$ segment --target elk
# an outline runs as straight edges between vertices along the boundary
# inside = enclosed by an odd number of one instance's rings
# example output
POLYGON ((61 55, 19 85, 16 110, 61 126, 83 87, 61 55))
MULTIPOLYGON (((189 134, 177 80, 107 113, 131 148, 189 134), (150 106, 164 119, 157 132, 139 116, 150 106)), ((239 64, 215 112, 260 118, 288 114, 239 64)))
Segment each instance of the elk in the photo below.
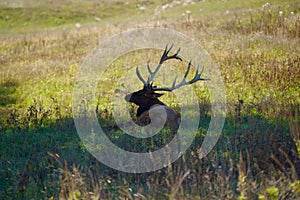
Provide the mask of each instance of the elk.
MULTIPOLYGON (((153 85, 153 80, 165 61, 172 59, 174 59, 182 61, 182 58, 178 56, 180 49, 178 49, 176 53, 172 55, 168 55, 172 48, 173 44, 169 49, 167 45, 155 70, 153 72, 150 67, 148 62, 147 68, 150 75, 148 76, 147 81, 142 77, 138 67, 136 69, 136 74, 139 79, 143 84, 143 89, 137 91, 126 95, 125 98, 126 101, 136 104, 138 107, 136 114, 137 119, 136 122, 139 125, 145 125, 150 124, 151 120, 149 116, 149 112, 152 108, 153 111, 158 106, 163 107, 166 112, 166 119, 165 126, 168 126, 172 132, 176 132, 179 127, 181 119, 180 113, 161 102, 158 98, 164 95, 156 91, 165 91, 170 92, 183 86, 186 85, 192 84, 200 80, 204 81, 210 79, 201 78, 204 68, 204 66, 199 74, 199 66, 194 77, 189 81, 185 81, 189 73, 191 65, 191 60, 188 64, 188 66, 184 76, 181 82, 176 84, 177 75, 175 78, 171 87, 165 88, 160 88, 153 85)), ((159 117, 161 116, 156 116, 154 111, 154 117, 159 117)))

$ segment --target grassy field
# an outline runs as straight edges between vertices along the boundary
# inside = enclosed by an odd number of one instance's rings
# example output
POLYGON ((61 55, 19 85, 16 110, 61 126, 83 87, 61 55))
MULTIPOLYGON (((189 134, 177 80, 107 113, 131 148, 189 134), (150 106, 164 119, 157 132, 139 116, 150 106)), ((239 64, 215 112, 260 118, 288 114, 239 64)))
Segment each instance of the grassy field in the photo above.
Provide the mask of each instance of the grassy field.
MULTIPOLYGON (((17 1, 4 1, 0 1, 0 167, 0 199, 196 199, 300 199, 300 135, 299 131, 300 79, 300 3, 296 1, 233 0, 181 1, 134 0, 122 1, 104 1, 46 0, 39 3, 33 0, 17 1), (132 28, 153 26, 170 28, 181 32, 194 39, 206 49, 220 69, 226 88, 227 110, 225 124, 220 138, 217 144, 207 157, 199 159, 198 152, 208 127, 210 119, 210 106, 209 95, 205 87, 196 88, 201 114, 199 131, 190 149, 176 162, 158 171, 144 174, 133 174, 116 171, 98 162, 86 149, 78 137, 72 117, 72 95, 74 80, 83 59, 103 41, 113 35, 132 28)), ((118 79, 121 72, 144 63, 143 54, 138 53, 116 60, 106 74, 107 78, 99 83, 98 118, 107 133, 113 141, 128 150, 142 150, 149 147, 151 141, 138 142, 123 134, 114 124, 110 102, 113 92, 112 83, 118 79)), ((176 106, 171 95, 165 95, 161 100, 167 104, 176 106)), ((151 61, 156 62, 161 52, 157 52, 151 61)))

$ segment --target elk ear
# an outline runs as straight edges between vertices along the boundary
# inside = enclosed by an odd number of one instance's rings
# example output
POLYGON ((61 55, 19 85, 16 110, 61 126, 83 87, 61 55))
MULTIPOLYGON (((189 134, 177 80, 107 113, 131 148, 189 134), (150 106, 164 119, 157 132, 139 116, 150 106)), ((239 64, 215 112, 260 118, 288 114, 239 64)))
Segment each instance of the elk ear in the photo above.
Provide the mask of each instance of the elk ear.
POLYGON ((163 94, 158 93, 154 93, 153 96, 153 98, 158 98, 162 96, 163 94))

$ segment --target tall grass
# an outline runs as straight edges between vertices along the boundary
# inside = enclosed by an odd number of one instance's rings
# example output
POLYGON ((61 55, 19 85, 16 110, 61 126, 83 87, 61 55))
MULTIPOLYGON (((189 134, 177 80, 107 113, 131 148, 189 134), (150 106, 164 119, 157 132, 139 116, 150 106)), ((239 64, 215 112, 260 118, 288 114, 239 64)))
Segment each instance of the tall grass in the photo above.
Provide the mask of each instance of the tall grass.
MULTIPOLYGON (((210 154, 202 159, 198 158, 200 148, 210 121, 210 108, 209 95, 204 88, 196 88, 201 111, 200 126, 196 138, 191 147, 182 157, 171 165, 154 172, 142 174, 131 174, 117 171, 103 165, 90 155, 78 137, 72 118, 71 101, 73 81, 82 60, 97 44, 112 34, 123 30, 122 26, 85 30, 65 30, 37 36, 16 35, 13 39, 4 35, 0 49, 1 78, 0 83, 0 156, 0 199, 7 199, 298 199, 300 195, 300 156, 299 121, 300 86, 299 51, 299 4, 293 2, 283 6, 277 6, 283 4, 261 4, 257 8, 230 11, 226 19, 216 18, 213 12, 201 18, 192 11, 188 19, 184 16, 175 22, 169 19, 163 14, 156 25, 176 29, 193 37, 206 48, 220 68, 226 87, 228 110, 225 125, 218 143, 210 154)), ((112 141, 132 151, 151 148, 151 141, 142 141, 138 143, 125 135, 116 127, 110 110, 111 82, 116 80, 120 75, 116 69, 141 65, 138 52, 112 64, 111 73, 107 72, 108 81, 102 81, 99 87, 98 115, 100 123, 112 141)), ((166 95, 164 102, 171 106, 176 105, 171 95, 166 95)), ((195 5, 194 9, 204 6, 207 2, 200 2, 195 5)), ((126 29, 132 26, 125 24, 126 29)), ((178 8, 173 8, 176 13, 178 8)))

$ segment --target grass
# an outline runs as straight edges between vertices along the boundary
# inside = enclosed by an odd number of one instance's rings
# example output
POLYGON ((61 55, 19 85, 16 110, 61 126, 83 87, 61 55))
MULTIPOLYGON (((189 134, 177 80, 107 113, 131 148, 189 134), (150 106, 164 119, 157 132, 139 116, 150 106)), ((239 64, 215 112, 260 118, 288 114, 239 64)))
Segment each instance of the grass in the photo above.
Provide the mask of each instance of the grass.
MULTIPOLYGON (((109 3, 109 1, 86 1, 83 3, 74 2, 74 3, 56 1, 35 6, 7 7, 1 8, 0 13, 0 28, 2 34, 26 33, 35 34, 42 31, 49 30, 50 27, 75 27, 76 23, 83 24, 95 24, 100 25, 117 24, 121 21, 136 21, 139 15, 149 12, 140 11, 137 7, 140 1, 132 0, 130 1, 118 1, 114 3, 109 3)), ((154 1, 146 1, 146 2, 142 4, 152 9, 154 1)))
MULTIPOLYGON (((299 134, 300 76, 299 38, 300 34, 299 5, 298 1, 274 1, 270 2, 254 0, 248 1, 199 1, 192 5, 177 5, 153 16, 154 9, 172 1, 153 1, 103 2, 89 1, 68 3, 64 1, 50 8, 47 1, 38 6, 27 0, 27 6, 16 8, 0 8, 0 139, 0 199, 298 199, 300 195, 300 151, 299 134), (199 159, 198 152, 208 127, 210 119, 210 106, 209 95, 205 87, 196 88, 201 114, 199 131, 195 140, 191 147, 181 158, 171 165, 158 171, 144 174, 132 174, 116 171, 103 165, 90 155, 78 137, 72 117, 71 103, 74 80, 83 58, 109 36, 134 27, 147 27, 152 25, 170 28, 183 32, 193 38, 205 48, 219 67, 226 86, 227 106, 227 116, 222 134, 217 144, 207 157, 199 159), (146 6, 146 11, 137 8, 138 4, 146 6), (81 23, 80 29, 75 27, 75 23, 81 23)), ((123 134, 115 125, 111 111, 110 100, 114 91, 115 82, 130 68, 144 64, 144 56, 150 57, 152 62, 158 61, 161 52, 152 52, 134 52, 114 62, 99 85, 99 97, 98 108, 99 121, 112 141, 125 149, 136 151, 148 151, 155 139, 138 141, 123 134)), ((163 96, 162 101, 169 105, 178 106, 171 93, 163 96)))

